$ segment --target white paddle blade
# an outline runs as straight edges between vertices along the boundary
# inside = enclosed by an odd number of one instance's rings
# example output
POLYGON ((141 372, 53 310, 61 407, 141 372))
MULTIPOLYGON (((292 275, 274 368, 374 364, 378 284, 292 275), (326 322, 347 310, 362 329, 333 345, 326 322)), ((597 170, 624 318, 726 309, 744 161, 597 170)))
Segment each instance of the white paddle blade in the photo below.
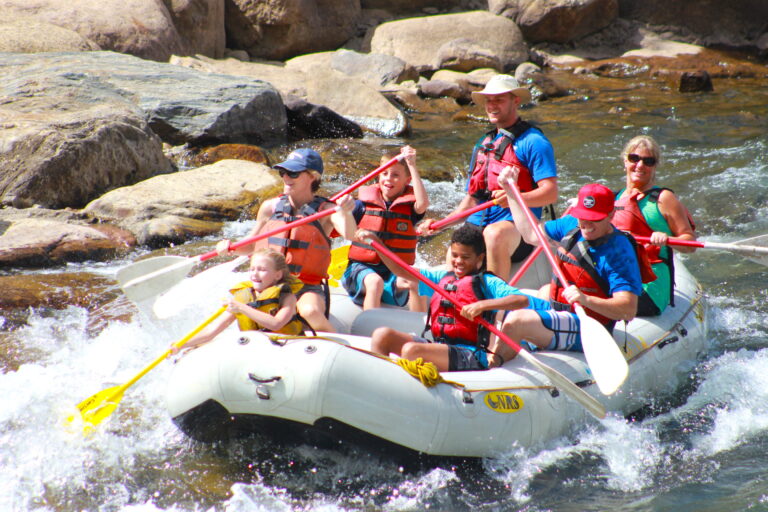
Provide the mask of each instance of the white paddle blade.
POLYGON ((142 301, 157 295, 170 288, 185 277, 198 261, 196 259, 177 256, 159 256, 133 263, 119 270, 116 277, 127 297, 134 302, 142 301))
POLYGON ((752 261, 764 266, 768 266, 768 239, 768 235, 761 235, 759 236, 739 241, 732 244, 713 244, 705 241, 706 246, 713 245, 730 245, 735 251, 752 261))
POLYGON ((236 268, 248 261, 249 256, 241 256, 233 260, 217 265, 203 271, 193 276, 183 280, 158 297, 153 306, 153 312, 158 319, 166 319, 177 314, 190 307, 198 309, 206 309, 219 306, 228 295, 227 291, 240 282, 248 279, 247 274, 233 272, 236 268))
POLYGON ((517 354, 544 373, 554 385, 581 405, 598 419, 604 419, 606 416, 606 410, 604 406, 593 397, 577 386, 569 379, 553 368, 541 362, 533 355, 522 349, 517 354))
POLYGON ((611 395, 620 387, 627 378, 629 369, 625 358, 615 340, 601 323, 588 315, 578 303, 575 308, 581 324, 580 330, 583 350, 588 364, 600 391, 605 395, 611 395))

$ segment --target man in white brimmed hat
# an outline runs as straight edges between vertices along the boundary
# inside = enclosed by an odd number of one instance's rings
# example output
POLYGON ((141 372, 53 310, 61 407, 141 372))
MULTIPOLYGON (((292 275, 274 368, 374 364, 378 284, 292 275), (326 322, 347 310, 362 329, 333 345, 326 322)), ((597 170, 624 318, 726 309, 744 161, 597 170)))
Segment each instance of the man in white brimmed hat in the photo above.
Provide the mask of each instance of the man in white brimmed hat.
MULTIPOLYGON (((467 193, 453 213, 457 213, 489 200, 505 195, 498 182, 498 175, 505 166, 510 165, 520 168, 519 186, 526 203, 540 219, 542 207, 556 202, 558 196, 557 175, 554 152, 551 144, 541 131, 518 117, 518 105, 532 101, 528 87, 522 87, 514 77, 501 73, 492 77, 481 91, 472 92, 472 98, 476 104, 484 107, 489 120, 494 125, 494 129, 486 133, 475 145, 470 164, 470 178, 467 183, 467 193)), ((523 241, 506 204, 502 202, 500 206, 492 206, 467 217, 468 222, 482 227, 487 248, 487 265, 489 270, 505 280, 510 280, 512 263, 521 261, 532 251, 532 246, 523 241)), ((420 231, 425 234, 433 234, 428 228, 430 220, 425 220, 420 231)))

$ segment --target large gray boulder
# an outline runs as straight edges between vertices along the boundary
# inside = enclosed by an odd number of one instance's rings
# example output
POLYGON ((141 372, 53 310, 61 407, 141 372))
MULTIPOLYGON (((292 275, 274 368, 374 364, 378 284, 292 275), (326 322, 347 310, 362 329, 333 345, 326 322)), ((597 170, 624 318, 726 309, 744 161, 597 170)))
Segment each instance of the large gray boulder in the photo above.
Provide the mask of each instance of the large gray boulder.
POLYGON ((241 160, 221 160, 213 164, 186 171, 155 177, 130 186, 115 189, 87 205, 84 213, 127 230, 134 234, 139 244, 155 247, 162 247, 183 242, 193 237, 206 236, 218 232, 225 220, 236 220, 249 206, 254 208, 265 198, 276 195, 280 190, 281 180, 267 165, 241 160))
POLYGON ((23 207, 35 204, 50 208, 80 207, 107 190, 141 180, 161 173, 173 171, 173 167, 163 154, 160 140, 150 129, 143 111, 120 91, 96 77, 75 73, 50 73, 23 65, 17 66, 9 65, 15 55, 0 56, 0 64, 7 73, 0 89, 0 124, 3 128, 0 134, 0 203, 23 207))
POLYGON ((764 0, 733 0, 726 2, 718 0, 677 0, 673 2, 666 0, 619 0, 619 15, 624 18, 663 27, 665 32, 674 34, 675 38, 682 41, 706 46, 715 45, 725 45, 734 47, 757 46, 761 36, 768 32, 768 2, 764 0))
POLYGON ((224 0, 163 0, 168 10, 181 42, 181 52, 185 55, 191 55, 200 54, 215 58, 223 57, 226 47, 226 39, 224 13, 224 0))
POLYGON ((617 18, 619 9, 618 0, 489 0, 488 5, 490 12, 507 17, 515 21, 522 31, 527 41, 532 43, 547 42, 566 43, 580 38, 604 28, 617 18))
POLYGON ((182 41, 165 4, 154 0, 82 0, 72 1, 50 0, 0 0, 0 11, 6 21, 18 18, 31 17, 37 20, 75 31, 84 38, 94 42, 102 49, 125 53, 152 60, 165 61, 173 54, 178 54, 184 51, 182 41))
POLYGON ((520 30, 512 20, 486 11, 474 11, 463 13, 405 19, 384 23, 375 29, 370 44, 372 52, 396 56, 411 65, 420 73, 429 73, 443 68, 465 71, 481 67, 490 67, 503 71, 509 71, 528 58, 528 50, 520 30))
POLYGON ((328 54, 320 54, 319 61, 305 60, 306 66, 287 66, 282 63, 244 62, 234 59, 215 60, 202 57, 186 57, 176 58, 172 61, 177 64, 211 72, 255 77, 268 82, 278 89, 283 98, 295 96, 315 105, 324 106, 352 121, 369 131, 388 136, 397 136, 407 132, 410 128, 408 120, 404 113, 390 102, 381 92, 359 77, 351 77, 336 71, 326 64, 330 58, 328 54))
POLYGON ((282 60, 298 55, 312 52, 336 49, 354 35, 357 21, 361 11, 360 0, 341 0, 331 1, 309 0, 227 0, 226 5, 226 29, 230 48, 246 50, 251 56, 265 59, 282 60))
POLYGON ((97 44, 85 38, 73 30, 30 18, 22 18, 20 19, 4 20, 0 22, 0 52, 23 53, 30 53, 56 51, 91 51, 101 49, 97 44))

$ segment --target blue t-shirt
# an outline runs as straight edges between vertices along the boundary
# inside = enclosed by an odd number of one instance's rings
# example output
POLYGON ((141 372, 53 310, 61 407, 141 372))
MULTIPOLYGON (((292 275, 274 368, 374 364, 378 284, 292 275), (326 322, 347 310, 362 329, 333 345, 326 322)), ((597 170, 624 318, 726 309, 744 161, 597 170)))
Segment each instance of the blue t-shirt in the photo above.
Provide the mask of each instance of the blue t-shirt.
MULTIPOLYGON (((540 310, 551 309, 548 301, 529 295, 510 285, 500 278, 491 274, 485 273, 483 276, 483 291, 486 299, 496 299, 505 297, 511 295, 522 295, 527 297, 529 301, 528 309, 535 309, 540 310)), ((417 269, 421 274, 433 283, 438 284, 446 275, 448 271, 440 269, 417 269)), ((420 281, 418 294, 422 296, 430 297, 434 294, 434 290, 420 281)))
MULTIPOLYGON (((636 295, 640 296, 642 292, 642 281, 635 251, 630 241, 622 236, 611 237, 610 242, 594 247, 589 246, 588 251, 595 263, 597 273, 607 281, 610 296, 619 291, 628 291, 636 295)), ((558 219, 544 223, 544 230, 549 237, 556 241, 561 241, 569 232, 578 227, 577 219, 568 215, 558 219)), ((580 233, 577 240, 584 240, 580 233)))
MULTIPOLYGON (((554 151, 551 143, 540 130, 533 128, 526 131, 514 141, 513 146, 517 157, 521 163, 531 171, 533 181, 537 183, 544 179, 557 177, 557 172, 554 151)), ((484 227, 490 224, 505 220, 513 221, 512 216, 508 208, 503 208, 495 205, 468 217, 467 222, 484 227)), ((530 208, 537 218, 541 218, 542 207, 530 208)), ((466 183, 465 190, 469 189, 469 178, 466 183)))

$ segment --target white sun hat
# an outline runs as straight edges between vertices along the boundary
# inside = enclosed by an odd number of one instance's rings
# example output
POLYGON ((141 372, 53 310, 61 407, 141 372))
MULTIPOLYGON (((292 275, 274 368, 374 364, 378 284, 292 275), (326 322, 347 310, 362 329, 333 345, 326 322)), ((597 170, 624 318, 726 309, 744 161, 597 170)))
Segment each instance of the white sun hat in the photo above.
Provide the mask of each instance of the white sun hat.
POLYGON ((517 80, 513 76, 504 74, 494 76, 488 80, 483 90, 471 92, 471 95, 474 102, 479 105, 484 105, 486 99, 486 95, 495 95, 509 92, 519 97, 522 103, 527 103, 531 101, 531 93, 527 87, 521 87, 517 80))

